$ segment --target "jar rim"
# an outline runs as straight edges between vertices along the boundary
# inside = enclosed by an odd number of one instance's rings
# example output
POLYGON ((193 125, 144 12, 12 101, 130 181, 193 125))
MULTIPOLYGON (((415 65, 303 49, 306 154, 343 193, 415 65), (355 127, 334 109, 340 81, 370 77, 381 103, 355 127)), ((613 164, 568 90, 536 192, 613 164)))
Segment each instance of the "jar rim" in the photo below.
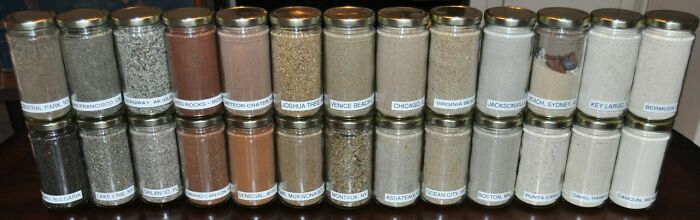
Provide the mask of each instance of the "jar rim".
POLYGON ((20 11, 11 14, 5 17, 4 22, 7 27, 12 30, 24 31, 42 29, 52 27, 55 23, 55 19, 56 13, 49 11, 20 11))
POLYGON ((426 124, 442 127, 454 128, 467 126, 471 125, 472 117, 472 110, 465 114, 446 116, 448 115, 440 115, 428 109, 426 112, 425 121, 426 124))
POLYGON ((466 6, 460 5, 449 5, 447 6, 439 6, 435 7, 430 10, 430 15, 432 23, 441 25, 456 26, 477 26, 481 23, 482 17, 482 13, 480 10, 466 6))
POLYGON ((508 27, 531 27, 536 24, 536 20, 537 14, 533 11, 526 8, 510 6, 503 6, 499 7, 495 7, 487 9, 484 14, 484 19, 486 24, 493 25, 503 26, 508 27))
POLYGON ((303 6, 289 6, 285 7, 279 8, 271 12, 270 17, 270 23, 284 27, 305 27, 317 25, 320 23, 322 12, 315 8, 303 6))
POLYGON ((575 117, 576 124, 580 126, 592 129, 613 130, 621 128, 623 124, 623 116, 618 117, 606 118, 597 118, 586 114, 580 111, 577 111, 575 117))
POLYGON ((420 128, 423 123, 423 117, 422 113, 417 116, 413 117, 399 118, 394 118, 390 117, 378 112, 376 115, 377 126, 385 128, 394 129, 411 129, 420 128))
POLYGON ((528 111, 525 117, 525 123, 532 126, 549 129, 558 129, 567 128, 571 126, 573 121, 573 117, 549 117, 538 115, 530 111, 528 111))
POLYGON ((368 27, 373 25, 375 21, 375 12, 369 8, 350 6, 343 6, 341 7, 336 7, 328 9, 323 12, 324 21, 325 25, 337 27, 353 28, 364 27, 368 27))
POLYGON ((653 10, 645 13, 645 24, 649 27, 662 29, 669 30, 686 30, 693 31, 697 29, 699 20, 697 16, 685 12, 670 10, 653 10))
POLYGON ((140 6, 134 7, 127 7, 116 10, 112 12, 111 17, 112 23, 118 26, 129 26, 134 27, 141 26, 145 26, 157 23, 161 21, 162 10, 156 7, 140 6))
POLYGON ((538 20, 538 24, 548 27, 568 29, 573 28, 580 28, 587 27, 589 23, 590 19, 590 15, 586 12, 578 9, 562 7, 547 7, 539 10, 537 14, 538 20))
POLYGON ((613 8, 606 8, 602 9, 597 9, 591 12, 591 23, 595 26, 601 26, 616 29, 625 29, 640 28, 644 26, 644 16, 640 13, 628 10, 613 8))
POLYGON ((358 117, 350 118, 327 116, 326 115, 325 119, 326 125, 333 128, 348 129, 352 129, 350 130, 366 128, 372 127, 373 119, 370 114, 358 117))
POLYGON ((81 9, 76 9, 72 10, 59 14, 56 18, 56 22, 59 27, 65 28, 80 29, 91 28, 106 25, 108 20, 108 16, 109 14, 106 10, 102 10, 90 8, 83 8, 81 9))
POLYGON ((226 115, 226 119, 227 125, 234 128, 249 129, 255 128, 259 128, 267 126, 273 122, 272 114, 272 110, 269 110, 262 115, 250 117, 246 117, 234 115, 229 112, 226 115))
POLYGON ((672 130, 674 121, 674 117, 668 119, 662 120, 649 120, 635 115, 630 112, 628 112, 625 117, 625 125, 629 127, 646 131, 661 132, 666 132, 672 130))
POLYGON ((178 126, 181 126, 187 128, 205 128, 214 126, 223 123, 223 121, 221 113, 217 113, 217 114, 209 116, 197 117, 193 118, 189 118, 177 116, 176 118, 176 122, 178 126))
POLYGON ((276 124, 281 128, 300 129, 312 128, 322 126, 322 121, 323 116, 321 112, 320 112, 308 117, 290 117, 286 116, 278 115, 275 119, 276 124))
POLYGON ((210 24, 212 20, 213 13, 210 9, 202 7, 184 7, 170 10, 164 13, 162 17, 163 22, 168 26, 181 27, 193 27, 205 25, 210 24))
POLYGON ((250 27, 259 26, 267 24, 267 20, 268 14, 267 10, 258 7, 246 6, 237 6, 219 10, 216 14, 216 18, 217 22, 220 26, 229 27, 250 27))
POLYGON ((475 124, 479 126, 496 129, 507 129, 514 128, 522 126, 523 122, 523 117, 522 113, 518 113, 518 114, 514 116, 504 117, 496 117, 488 115, 482 112, 477 109, 475 112, 475 124))
POLYGON ((429 21, 429 15, 427 11, 420 9, 412 7, 390 7, 381 9, 377 13, 377 20, 379 24, 394 27, 400 28, 405 27, 417 27, 426 26, 429 21))
POLYGON ((74 114, 72 110, 65 115, 50 121, 39 120, 28 118, 26 118, 25 123, 28 129, 32 131, 52 131, 62 129, 67 127, 73 123, 73 118, 74 114))

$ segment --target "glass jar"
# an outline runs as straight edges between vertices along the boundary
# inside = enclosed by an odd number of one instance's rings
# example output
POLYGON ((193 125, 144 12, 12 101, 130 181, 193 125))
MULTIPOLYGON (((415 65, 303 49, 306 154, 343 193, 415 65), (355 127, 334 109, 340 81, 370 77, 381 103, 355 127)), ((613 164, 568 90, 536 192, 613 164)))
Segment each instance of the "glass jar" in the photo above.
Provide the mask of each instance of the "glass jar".
POLYGON ((170 109, 172 105, 172 98, 168 68, 167 55, 164 40, 164 26, 161 21, 162 11, 156 7, 139 6, 141 7, 129 7, 116 10, 111 14, 112 23, 116 25, 114 29, 114 36, 119 67, 123 83, 122 87, 124 101, 130 114, 141 115, 155 115, 160 114, 170 109))
POLYGON ((486 115, 500 118, 509 117, 522 117, 522 110, 526 107, 527 94, 532 56, 534 37, 533 27, 536 21, 536 14, 528 9, 517 7, 495 7, 486 10, 484 14, 485 26, 483 30, 483 35, 478 84, 476 107, 486 115))
POLYGON ((68 86, 64 68, 59 37, 59 31, 55 26, 54 13, 46 11, 22 11, 11 14, 5 19, 8 29, 6 36, 14 66, 14 70, 21 99, 21 107, 25 117, 37 120, 53 121, 66 115, 71 111, 68 86))
POLYGON ((599 9, 591 12, 593 26, 588 34, 583 73, 577 107, 582 113, 598 118, 613 118, 620 117, 625 113, 632 84, 640 43, 644 17, 636 12, 620 9, 599 9))
POLYGON ((120 79, 115 54, 112 31, 108 24, 108 11, 93 9, 76 9, 57 15, 57 23, 61 30, 61 46, 68 83, 70 87, 72 106, 78 117, 96 119, 118 115, 122 107, 122 99, 120 79))
POLYGON ((396 119, 387 118, 382 114, 378 114, 377 117, 375 153, 374 188, 373 194, 375 199, 379 204, 391 207, 404 207, 414 204, 419 196, 420 192, 421 164, 423 139, 422 116, 410 118, 396 119))
POLYGON ((458 115, 467 114, 472 108, 475 102, 477 73, 481 33, 479 27, 482 17, 482 12, 476 9, 465 6, 458 6, 440 6, 433 8, 430 12, 431 18, 429 60, 427 86, 427 107, 432 111, 441 115, 458 115))
POLYGON ((185 188, 185 194, 189 203, 195 206, 202 207, 210 207, 222 204, 229 199, 231 190, 228 172, 227 153, 223 119, 219 114, 214 116, 192 119, 176 117, 177 126, 178 146, 179 146, 181 167, 185 188))
POLYGON ((80 128, 80 137, 92 193, 92 201, 96 206, 103 207, 117 207, 128 203, 134 200, 136 196, 135 182, 126 124, 120 110, 117 115, 98 120, 78 118, 78 124, 80 128))
POLYGON ((273 101, 270 62, 270 53, 269 30, 267 23, 267 11, 261 8, 242 6, 219 10, 216 15, 219 26, 218 37, 224 89, 223 97, 225 109, 234 116, 247 117, 252 117, 264 115, 272 108, 273 101))
POLYGON ((306 117, 311 116, 319 112, 323 103, 322 95, 321 69, 322 65, 321 18, 321 11, 315 8, 299 6, 278 8, 270 14, 270 21, 272 25, 271 38, 271 44, 273 80, 274 104, 277 114, 292 117, 306 117))
POLYGON ((425 101, 428 62, 429 32, 426 26, 429 20, 427 11, 409 7, 391 7, 378 10, 377 48, 376 73, 376 107, 379 112, 389 117, 398 118, 416 117, 422 113, 425 101))
POLYGON ((323 194, 325 190, 323 178, 323 131, 322 116, 320 113, 308 118, 301 119, 278 116, 276 119, 278 126, 276 133, 277 155, 279 170, 279 193, 283 203, 293 207, 306 207, 320 203, 323 199, 323 194))
POLYGON ((656 200, 657 196, 657 190, 662 164, 671 134, 673 119, 657 121, 649 121, 637 116, 628 113, 626 117, 625 125, 622 129, 622 135, 616 162, 609 195, 610 199, 613 203, 628 209, 645 209, 651 207, 656 200))
POLYGON ((130 125, 129 129, 130 139, 132 146, 135 171, 138 184, 138 191, 140 192, 141 200, 147 203, 161 205, 178 199, 183 194, 183 189, 180 171, 179 156, 175 130, 176 127, 171 110, 162 114, 151 117, 133 116, 128 117, 130 125))
POLYGON ((475 114, 475 125, 473 130, 471 160, 470 161, 468 183, 468 197, 477 204, 488 207, 501 207, 507 205, 512 200, 516 176, 522 132, 522 124, 523 120, 521 115, 517 115, 513 117, 497 118, 489 116, 477 110, 475 114))
POLYGON ((216 29, 212 22, 213 13, 210 9, 197 7, 186 7, 171 10, 163 14, 163 20, 166 26, 165 36, 168 59, 168 67, 170 74, 176 112, 181 117, 202 117, 214 115, 222 110, 221 82, 219 68, 216 33, 216 29))
POLYGON ((63 209, 72 208, 87 202, 91 193, 83 158, 83 154, 78 135, 78 129, 72 119, 72 114, 69 114, 52 122, 43 122, 32 120, 25 121, 29 130, 29 138, 39 177, 42 201, 45 206, 52 209, 63 209))
POLYGON ((576 106, 582 70, 582 65, 589 19, 589 14, 583 11, 571 8, 554 7, 538 10, 537 44, 532 65, 532 74, 530 82, 528 98, 528 110, 543 117, 569 117, 573 115, 576 106))
POLYGON ((642 118, 650 120, 659 120, 672 118, 676 113, 689 58, 695 37, 694 33, 698 25, 698 17, 684 12, 664 10, 658 10, 645 13, 647 27, 642 32, 642 39, 630 96, 629 111, 642 118))
POLYGON ((239 205, 247 207, 257 207, 269 204, 275 199, 277 192, 275 169, 274 123, 272 117, 272 111, 268 111, 266 114, 251 118, 245 118, 236 116, 230 113, 227 116, 228 131, 227 129, 228 139, 229 173, 232 184, 232 190, 231 192, 234 202, 239 205))
POLYGON ((325 91, 324 102, 327 115, 336 117, 360 117, 371 112, 374 106, 375 30, 373 26, 375 19, 375 13, 371 9, 359 7, 346 6, 328 9, 324 13, 325 28, 323 32, 324 58, 324 85, 325 91))
POLYGON ((562 190, 562 195, 563 199, 572 204, 582 207, 595 207, 602 206, 607 199, 616 158, 621 135, 620 128, 622 125, 622 117, 601 120, 578 111, 576 115, 576 123, 572 128, 572 134, 562 190))
POLYGON ((453 116, 448 117, 440 115, 429 110, 426 115, 425 136, 425 145, 423 163, 421 191, 421 198, 428 203, 439 205, 455 205, 461 203, 465 197, 466 191, 467 178, 472 131, 471 120, 471 113, 455 117, 453 116))
POLYGON ((371 114, 363 117, 352 119, 330 117, 326 116, 325 145, 326 195, 330 204, 340 208, 348 209, 361 207, 369 203, 372 186, 373 132, 373 126, 371 114))
POLYGON ((522 144, 520 152, 520 158, 515 188, 515 194, 518 199, 528 205, 536 207, 544 207, 554 205, 558 200, 561 195, 562 184, 571 134, 571 130, 572 118, 566 118, 550 119, 540 117, 531 112, 528 112, 523 130, 522 144))

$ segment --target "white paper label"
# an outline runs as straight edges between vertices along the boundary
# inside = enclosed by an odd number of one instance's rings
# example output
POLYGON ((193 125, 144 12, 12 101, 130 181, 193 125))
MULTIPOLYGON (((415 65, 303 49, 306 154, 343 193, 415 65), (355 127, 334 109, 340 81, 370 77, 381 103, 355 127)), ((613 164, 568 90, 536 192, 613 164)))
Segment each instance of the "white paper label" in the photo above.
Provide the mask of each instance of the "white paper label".
POLYGON ((162 189, 155 189, 141 188, 141 189, 143 196, 145 196, 155 198, 162 198, 166 197, 171 196, 178 193, 179 189, 178 185, 174 185, 174 186, 162 189))
POLYGON ((72 100, 72 104, 74 109, 80 111, 98 111, 114 107, 120 105, 122 102, 122 96, 123 95, 120 94, 108 99, 92 102, 79 102, 81 101, 72 100))
POLYGON ((425 102, 424 97, 422 98, 417 100, 405 102, 392 101, 391 110, 396 111, 410 111, 419 109, 423 107, 424 107, 425 102))
POLYGON ((561 100, 551 100, 540 98, 530 93, 528 95, 528 103, 542 108, 554 110, 562 110, 571 109, 575 108, 577 103, 577 99, 561 100))
POLYGON ((65 97, 57 101, 52 102, 35 104, 23 102, 21 102, 21 106, 23 111, 25 112, 32 113, 46 113, 60 110, 70 106, 70 101, 69 97, 65 97))
POLYGON ((367 190, 357 193, 348 194, 335 192, 336 191, 330 191, 330 197, 335 200, 337 200, 343 202, 355 202, 363 200, 368 198, 369 196, 369 192, 370 191, 367 190))
POLYGON ((605 201, 608 197, 608 193, 596 195, 585 194, 572 191, 570 194, 571 198, 572 198, 579 201, 588 202, 600 202, 605 201))
POLYGON ((82 191, 79 191, 64 195, 50 195, 43 192, 41 192, 42 196, 42 198, 45 202, 53 204, 65 204, 77 201, 82 199, 83 197, 82 191))
POLYGON ((512 191, 508 192, 498 193, 488 193, 486 192, 478 191, 476 197, 482 200, 492 202, 502 202, 510 200, 513 194, 513 192, 512 191))
POLYGON ((559 198, 561 194, 560 193, 560 192, 545 194, 539 194, 526 191, 524 191, 523 194, 523 198, 524 200, 528 200, 536 202, 543 202, 541 203, 553 202, 559 198))
POLYGON ((132 98, 125 95, 124 96, 124 102, 127 106, 131 107, 140 108, 146 108, 157 107, 171 103, 173 99, 172 97, 172 93, 168 93, 164 95, 159 97, 151 98, 132 98))
POLYGON ((620 192, 616 192, 615 195, 617 198, 630 203, 633 204, 640 206, 647 206, 652 204, 656 199, 656 193, 652 195, 648 196, 634 196, 625 194, 620 192))
POLYGON ((416 190, 410 193, 404 194, 385 194, 384 199, 385 201, 390 202, 400 203, 403 202, 410 202, 416 199, 419 195, 419 189, 416 189, 416 190))
POLYGON ((175 98, 174 99, 175 106, 178 108, 189 110, 199 110, 206 109, 217 106, 218 105, 222 103, 222 95, 220 94, 213 97, 207 99, 201 100, 186 100, 175 98))
POLYGON ((296 102, 290 101, 281 100, 281 107, 283 110, 292 111, 304 111, 316 109, 322 106, 323 102, 322 100, 323 96, 321 96, 316 99, 307 101, 296 102))
POLYGON ((366 98, 362 100, 352 101, 339 101, 331 99, 330 102, 330 108, 335 110, 344 111, 350 111, 361 110, 369 107, 373 105, 374 103, 374 95, 370 95, 372 96, 366 98))
POLYGON ((671 104, 660 104, 648 103, 644 103, 642 111, 652 113, 675 113, 677 110, 677 103, 671 104))
POLYGON ((250 201, 262 200, 265 199, 269 198, 273 196, 277 193, 277 186, 276 183, 273 187, 267 190, 260 192, 249 192, 237 191, 237 195, 239 199, 250 201))
POLYGON ((273 103, 273 100, 272 95, 270 95, 262 99, 250 101, 240 101, 229 99, 227 95, 225 93, 224 95, 224 99, 223 100, 225 107, 232 110, 241 111, 251 111, 265 108, 269 106, 273 103))
POLYGON ((231 191, 231 187, 230 185, 226 185, 226 186, 218 190, 209 192, 197 192, 186 189, 185 192, 187 197, 194 200, 205 201, 214 200, 227 196, 231 191))
POLYGON ((94 192, 95 196, 95 199, 101 201, 115 201, 130 197, 131 196, 135 194, 135 187, 132 185, 123 190, 115 192, 108 193, 98 192, 94 192))
POLYGON ((433 106, 437 108, 444 109, 454 110, 459 109, 468 108, 474 105, 475 100, 475 96, 473 96, 466 99, 454 100, 447 100, 439 99, 435 98, 433 101, 433 106))
POLYGON ((602 111, 605 112, 620 111, 625 110, 627 106, 625 101, 619 102, 606 102, 594 100, 590 100, 588 107, 594 110, 602 111))
POLYGON ((280 188, 279 189, 279 195, 283 198, 287 200, 296 201, 306 201, 314 199, 322 195, 325 189, 323 183, 320 187, 314 190, 308 192, 296 193, 286 191, 280 188))
POLYGON ((431 189, 426 187, 425 190, 425 195, 432 198, 444 200, 453 199, 458 198, 464 195, 466 190, 466 186, 464 186, 459 189, 451 191, 439 191, 431 189))
POLYGON ((488 99, 487 100, 487 108, 494 110, 511 111, 518 111, 523 109, 526 105, 527 100, 525 99, 509 102, 503 101, 499 101, 488 99))

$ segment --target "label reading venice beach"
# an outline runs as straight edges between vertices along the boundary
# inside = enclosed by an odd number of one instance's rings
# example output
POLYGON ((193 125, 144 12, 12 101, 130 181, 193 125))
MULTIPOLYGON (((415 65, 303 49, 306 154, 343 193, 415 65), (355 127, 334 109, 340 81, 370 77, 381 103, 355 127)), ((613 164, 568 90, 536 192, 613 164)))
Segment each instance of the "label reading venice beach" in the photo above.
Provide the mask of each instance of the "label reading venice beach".
POLYGON ((280 188, 279 189, 279 195, 283 198, 287 200, 296 201, 306 201, 314 199, 322 195, 325 189, 323 183, 320 187, 314 190, 308 192, 296 193, 286 191, 280 188))
POLYGON ((677 110, 677 103, 671 104, 660 104, 648 103, 644 103, 642 109, 644 112, 655 113, 675 113, 677 110))
POLYGON ((368 198, 369 196, 369 191, 367 190, 357 193, 347 194, 343 193, 339 193, 331 190, 330 193, 330 197, 335 200, 337 200, 343 202, 355 202, 363 200, 368 198))
POLYGON ((186 191, 186 196, 191 199, 196 200, 204 201, 215 200, 223 197, 228 195, 230 193, 231 189, 230 185, 226 185, 226 186, 218 190, 209 192, 199 192, 191 191, 188 189, 184 190, 186 191))
POLYGON ((547 194, 539 194, 526 191, 523 192, 523 199, 538 202, 552 202, 559 198, 560 196, 560 192, 551 193, 547 194))
POLYGON ((513 111, 517 111, 522 109, 525 108, 527 101, 526 99, 515 101, 510 102, 506 101, 499 101, 495 100, 487 99, 487 108, 494 110, 513 111))
POLYGON ((277 186, 276 183, 273 187, 267 190, 260 192, 249 192, 237 191, 237 195, 239 199, 250 201, 254 201, 261 200, 269 198, 273 196, 277 193, 277 186))
POLYGON ((290 101, 281 100, 281 107, 283 110, 292 111, 304 111, 316 109, 322 106, 323 102, 323 100, 322 102, 323 96, 321 96, 316 99, 307 101, 296 102, 290 101))
POLYGON ((385 194, 384 199, 385 201, 390 202, 394 202, 398 203, 405 202, 410 202, 416 199, 419 195, 419 188, 414 191, 406 194, 385 194))
POLYGON ((479 191, 478 191, 476 196, 477 198, 485 201, 494 202, 501 202, 510 200, 513 194, 513 192, 494 193, 490 193, 479 191))
POLYGON ((330 108, 335 110, 344 111, 350 111, 361 110, 369 107, 373 105, 374 103, 374 95, 370 95, 372 96, 366 98, 362 100, 352 101, 339 101, 331 99, 330 100, 330 108))
POLYGON ((425 195, 432 198, 444 200, 458 198, 464 195, 466 190, 466 186, 464 186, 459 189, 451 191, 439 191, 431 189, 426 187, 425 190, 425 195))
POLYGON ((396 111, 410 111, 419 109, 423 107, 424 107, 425 102, 425 98, 424 97, 422 98, 417 100, 405 102, 392 101, 391 108, 391 110, 396 111))
POLYGON ((50 195, 43 192, 41 192, 42 196, 42 198, 45 202, 53 204, 64 204, 74 202, 82 199, 83 197, 82 191, 79 191, 64 195, 50 195))
POLYGON ((178 185, 174 185, 174 186, 168 188, 160 189, 155 189, 141 188, 141 189, 143 196, 145 196, 155 198, 162 198, 170 196, 178 193, 179 189, 178 185))
POLYGON ((209 108, 214 107, 222 103, 222 95, 220 94, 213 97, 207 99, 201 100, 186 100, 175 98, 174 99, 175 106, 182 109, 191 110, 200 110, 209 108))
POLYGON ((577 103, 577 99, 561 100, 550 100, 541 98, 529 93, 528 96, 528 103, 529 103, 538 107, 555 110, 563 110, 575 108, 577 103))
POLYGON ((41 103, 37 104, 27 103, 22 101, 21 104, 22 110, 29 113, 46 113, 55 111, 63 109, 70 106, 70 101, 69 97, 65 97, 61 99, 60 100, 46 103, 41 103))
POLYGON ((229 109, 239 111, 251 111, 261 109, 270 106, 273 102, 272 94, 262 99, 250 101, 241 101, 233 100, 228 98, 228 95, 224 94, 223 103, 224 101, 224 106, 229 109))
POLYGON ((608 197, 608 193, 596 195, 585 194, 572 191, 570 194, 571 198, 572 198, 579 201, 588 202, 600 202, 605 201, 608 197))
POLYGON ((475 96, 473 96, 465 99, 455 100, 447 100, 439 99, 435 98, 433 101, 433 106, 437 108, 444 109, 454 110, 459 109, 468 108, 474 105, 475 100, 475 96))
POLYGON ((72 103, 74 109, 80 111, 98 111, 114 107, 120 105, 122 102, 122 96, 123 95, 119 94, 111 98, 103 100, 91 102, 85 102, 77 101, 73 98, 72 103))
POLYGON ((108 193, 98 192, 94 192, 95 196, 95 199, 101 201, 115 201, 120 200, 126 198, 135 194, 135 187, 132 185, 123 190, 115 192, 108 193))
POLYGON ((159 97, 151 98, 133 98, 129 97, 126 95, 124 95, 124 102, 127 106, 131 107, 140 108, 147 108, 156 107, 168 104, 172 102, 173 101, 172 94, 173 93, 168 93, 164 95, 159 97))
POLYGON ((648 196, 634 196, 625 194, 620 192, 615 192, 615 197, 624 201, 637 205, 645 206, 650 205, 656 200, 656 193, 652 195, 648 196))
POLYGON ((590 100, 588 107, 594 110, 609 112, 614 111, 621 111, 626 109, 626 102, 606 102, 594 100, 590 100))

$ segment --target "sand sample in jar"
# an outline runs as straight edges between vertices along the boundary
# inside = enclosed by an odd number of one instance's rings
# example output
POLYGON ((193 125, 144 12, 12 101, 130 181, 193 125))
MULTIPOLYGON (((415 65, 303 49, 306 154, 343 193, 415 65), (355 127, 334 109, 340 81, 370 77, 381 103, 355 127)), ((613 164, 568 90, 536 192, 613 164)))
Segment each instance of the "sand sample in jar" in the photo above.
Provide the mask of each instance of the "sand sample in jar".
POLYGON ((352 119, 342 118, 338 118, 326 116, 325 145, 326 197, 331 204, 337 207, 350 209, 361 207, 369 203, 372 189, 373 129, 372 117, 368 115, 358 118, 352 119))

